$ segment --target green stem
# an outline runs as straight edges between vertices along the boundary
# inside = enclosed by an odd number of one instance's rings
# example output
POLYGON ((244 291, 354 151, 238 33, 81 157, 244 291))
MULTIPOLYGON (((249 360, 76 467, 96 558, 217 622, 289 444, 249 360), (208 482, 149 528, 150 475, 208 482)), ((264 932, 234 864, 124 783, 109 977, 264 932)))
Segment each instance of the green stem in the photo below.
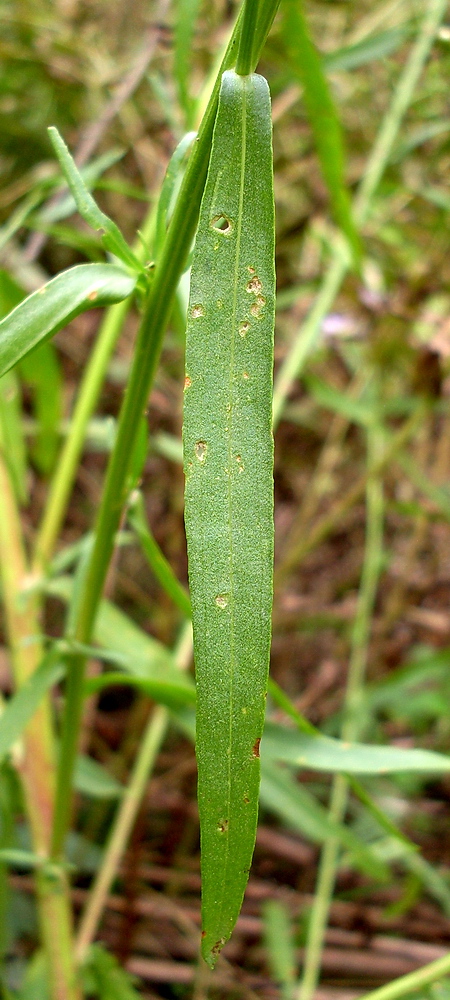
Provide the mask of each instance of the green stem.
POLYGON ((243 76, 251 74, 254 69, 254 64, 252 56, 254 46, 255 28, 257 21, 258 14, 259 0, 245 0, 244 5, 237 60, 236 65, 236 73, 243 76))
MULTIPOLYGON (((360 228, 365 224, 369 215, 373 198, 387 164, 405 114, 411 102, 415 88, 433 43, 437 31, 447 9, 447 0, 430 0, 409 58, 398 82, 394 97, 381 125, 377 138, 373 147, 355 200, 354 217, 360 228)), ((300 374, 308 357, 318 340, 323 319, 331 307, 351 263, 351 259, 338 240, 330 267, 312 309, 298 333, 292 346, 279 370, 275 383, 273 403, 273 421, 275 427, 280 418, 293 382, 300 374)))
MULTIPOLYGON (((365 554, 357 610, 353 630, 350 660, 344 710, 344 721, 341 737, 345 742, 354 742, 358 737, 360 728, 358 720, 368 653, 371 618, 375 601, 380 570, 383 534, 383 483, 374 471, 382 459, 383 443, 379 428, 369 430, 368 444, 367 521, 365 554)), ((322 851, 314 901, 308 931, 302 980, 298 995, 299 1000, 310 1000, 316 989, 320 973, 322 948, 334 886, 339 853, 339 841, 334 837, 327 840, 322 851)), ((333 781, 329 813, 330 819, 337 823, 342 823, 347 807, 349 781, 344 775, 337 775, 333 781)))
MULTIPOLYGON (((170 717, 167 709, 158 707, 147 725, 131 775, 107 844, 101 866, 91 890, 88 901, 79 926, 76 944, 76 953, 80 963, 84 962, 87 951, 95 936, 107 896, 115 877, 148 782, 149 776, 164 737, 170 717)), ((180 669, 187 669, 192 657, 192 629, 190 621, 184 628, 177 648, 174 653, 176 662, 180 669)))
POLYGON ((434 982, 442 978, 450 973, 450 954, 434 961, 419 969, 396 979, 386 985, 369 992, 363 995, 359 1000, 397 1000, 412 993, 415 993, 434 982))
MULTIPOLYGON (((146 406, 175 292, 194 236, 207 169, 222 72, 234 64, 236 47, 242 18, 238 18, 189 161, 163 248, 153 279, 137 339, 135 353, 119 421, 117 439, 109 464, 95 531, 95 540, 87 571, 73 638, 81 642, 89 641, 113 548, 115 535, 127 496, 129 469, 139 425, 146 406)), ((57 784, 52 846, 52 856, 56 858, 62 854, 66 834, 70 820, 72 776, 76 757, 83 702, 84 657, 73 658, 68 679, 57 784)), ((258 21, 255 42, 255 55, 259 55, 277 9, 279 0, 266 3, 258 21)))

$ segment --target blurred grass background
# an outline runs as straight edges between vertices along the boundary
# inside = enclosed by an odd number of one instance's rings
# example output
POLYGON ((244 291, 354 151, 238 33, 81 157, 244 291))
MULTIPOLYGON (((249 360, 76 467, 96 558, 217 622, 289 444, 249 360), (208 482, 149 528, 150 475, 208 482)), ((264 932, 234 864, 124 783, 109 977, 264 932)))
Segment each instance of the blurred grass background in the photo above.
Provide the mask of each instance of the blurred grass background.
MULTIPOLYGON (((450 570, 450 424, 449 104, 450 25, 442 22, 361 230, 362 274, 349 270, 323 322, 301 377, 291 383, 276 431, 276 586, 272 674, 301 711, 329 736, 341 733, 348 668, 357 670, 358 738, 449 752, 450 570)), ((103 259, 98 241, 63 201, 54 201, 61 181, 45 130, 55 124, 87 168, 99 202, 131 241, 158 195, 171 152, 186 130, 197 125, 207 85, 237 9, 233 2, 102 2, 0 2, 0 261, 3 296, 10 309, 14 287, 31 291, 47 277, 79 261, 103 259)), ((292 787, 283 797, 266 787, 254 866, 244 912, 212 987, 194 969, 198 899, 198 832, 195 801, 195 761, 191 745, 171 732, 159 758, 102 926, 102 937, 123 964, 142 977, 142 996, 255 995, 293 995, 292 953, 276 966, 277 938, 292 935, 292 952, 298 962, 316 881, 317 843, 301 828, 292 787), (261 910, 263 900, 278 901, 282 912, 261 910)), ((363 844, 375 844, 390 873, 386 881, 361 872, 345 851, 340 858, 335 900, 324 947, 322 996, 344 1000, 446 952, 450 935, 449 779, 400 775, 363 779, 373 806, 365 808, 354 791, 347 812, 348 825, 363 844), (421 849, 421 855, 397 855, 373 803, 421 849)), ((287 59, 280 16, 272 30, 261 65, 273 95, 278 291, 276 372, 287 358, 328 271, 337 238, 314 135, 296 75, 287 59)), ((382 120, 398 93, 399 81, 427 8, 423 0, 311 2, 305 4, 306 19, 323 61, 345 137, 345 176, 352 197, 362 176, 382 120)), ((170 328, 149 409, 150 447, 142 482, 148 519, 156 538, 182 583, 187 582, 180 454, 184 288, 170 328)), ((23 421, 30 464, 22 477, 25 527, 31 539, 46 499, 47 482, 98 327, 98 316, 88 312, 56 337, 46 444, 31 373, 21 372, 23 421)), ((89 531, 99 501, 113 418, 117 415, 130 362, 137 316, 130 315, 109 370, 76 483, 60 547, 76 543, 89 531)), ((165 644, 175 642, 181 617, 135 545, 123 545, 109 577, 108 594, 139 626, 165 644)), ((106 694, 89 711, 84 748, 118 780, 125 781, 148 715, 148 703, 124 689, 106 694)), ((37 927, 26 875, 12 874, 7 935, 3 944, 9 989, 19 983, 37 927)), ((109 800, 82 798, 71 850, 81 870, 74 889, 76 906, 82 903, 112 816, 109 800)), ((310 771, 301 778, 319 805, 329 802, 329 779, 310 771)), ((49 601, 47 633, 61 634, 61 604, 49 601)), ((10 770, 2 794, 20 815, 20 795, 10 770)), ((11 689, 5 647, 0 650, 1 688, 11 689)))

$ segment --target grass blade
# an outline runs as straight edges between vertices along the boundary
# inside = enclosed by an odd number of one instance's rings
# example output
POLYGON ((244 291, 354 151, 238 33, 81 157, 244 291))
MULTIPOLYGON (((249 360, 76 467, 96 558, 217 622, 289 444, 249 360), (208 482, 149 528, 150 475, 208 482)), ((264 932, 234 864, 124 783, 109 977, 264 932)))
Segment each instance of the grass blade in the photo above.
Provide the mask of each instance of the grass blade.
POLYGON ((192 122, 195 103, 190 94, 189 80, 191 67, 191 57, 193 36, 199 7, 199 0, 177 0, 176 7, 176 16, 174 38, 175 47, 174 52, 174 73, 177 85, 179 102, 185 116, 185 122, 189 128, 192 122))
POLYGON ((286 0, 284 11, 284 34, 287 53, 291 63, 291 68, 303 86, 305 105, 314 135, 323 176, 328 188, 335 220, 347 238, 357 261, 360 257, 361 251, 359 237, 352 218, 351 204, 345 181, 345 153, 341 126, 330 89, 322 67, 321 60, 311 39, 303 9, 302 0, 286 0))
POLYGON ((293 731, 273 723, 266 723, 261 749, 265 759, 282 761, 298 767, 331 772, 359 774, 384 774, 402 772, 427 773, 444 773, 450 770, 450 756, 427 750, 365 744, 334 739, 319 734, 313 735, 293 731))
POLYGON ((262 734, 269 655, 272 590, 273 518, 271 407, 274 300, 274 219, 272 177, 270 101, 266 80, 256 75, 242 78, 229 71, 223 77, 208 177, 202 204, 193 262, 187 335, 184 431, 186 486, 186 518, 198 701, 197 728, 198 788, 202 846, 203 955, 211 966, 231 933, 241 905, 253 851, 257 821, 259 778, 259 742, 262 734))

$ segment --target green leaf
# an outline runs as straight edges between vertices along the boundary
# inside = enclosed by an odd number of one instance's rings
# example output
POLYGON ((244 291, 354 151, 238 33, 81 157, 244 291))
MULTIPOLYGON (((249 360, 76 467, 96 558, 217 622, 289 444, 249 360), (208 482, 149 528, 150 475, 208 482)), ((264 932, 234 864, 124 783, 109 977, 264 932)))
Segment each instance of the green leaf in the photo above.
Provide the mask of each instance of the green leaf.
POLYGON ((19 362, 19 372, 22 379, 32 389, 32 404, 38 427, 38 433, 30 449, 31 457, 40 472, 45 475, 52 471, 58 454, 59 438, 59 429, 62 413, 62 392, 63 384, 60 366, 54 345, 50 342, 45 342, 19 362))
POLYGON ((124 299, 134 290, 136 278, 124 272, 123 268, 110 264, 86 264, 76 266, 59 274, 16 306, 0 323, 0 377, 4 374, 35 347, 54 334, 77 315, 91 308, 109 305, 124 299))
POLYGON ((13 745, 20 737, 27 724, 36 710, 41 700, 52 685, 58 682, 64 674, 65 670, 60 658, 56 658, 54 653, 49 653, 43 660, 36 670, 20 689, 7 703, 0 717, 0 760, 8 753, 13 745))
POLYGON ((323 844, 329 838, 337 838, 341 845, 349 851, 357 868, 370 877, 385 881, 389 876, 388 868, 377 856, 374 850, 362 842, 351 829, 333 820, 325 809, 304 786, 300 785, 287 770, 272 761, 262 759, 261 774, 261 804, 282 819, 288 826, 314 842, 323 844))
POLYGON ((404 749, 390 746, 372 745, 345 742, 320 735, 312 735, 283 727, 273 723, 266 723, 261 750, 264 759, 282 761, 300 768, 354 774, 386 774, 396 772, 444 773, 450 770, 450 757, 427 750, 417 749, 404 749))
POLYGON ((367 427, 372 425, 376 414, 373 406, 363 398, 354 399, 346 392, 342 392, 310 373, 304 377, 305 385, 318 404, 339 414, 361 426, 367 427))
POLYGON ((361 255, 360 240, 352 217, 350 197, 345 183, 345 152, 341 127, 333 98, 317 51, 311 39, 303 9, 303 0, 285 0, 284 9, 284 35, 286 48, 292 70, 303 86, 304 100, 317 148, 323 176, 328 188, 335 220, 347 238, 357 261, 361 255))
POLYGON ((187 151, 192 144, 196 136, 196 132, 191 131, 185 134, 178 144, 172 155, 167 168, 157 206, 156 229, 154 244, 154 258, 158 261, 165 238, 169 211, 172 200, 177 187, 177 181, 179 178, 182 163, 187 151))
POLYGON ((323 56, 323 66, 327 73, 352 70, 373 61, 382 59, 396 51, 404 41, 409 33, 408 28, 400 26, 370 36, 353 45, 343 47, 323 56))
POLYGON ((130 525, 136 533, 141 547, 156 578, 162 587, 175 604, 187 618, 191 618, 191 606, 190 599, 183 586, 181 585, 150 531, 146 517, 144 499, 140 492, 136 491, 131 498, 127 517, 130 525))
MULTIPOLYGON (((95 641, 99 643, 100 648, 75 644, 62 647, 63 654, 68 652, 83 649, 88 655, 111 662, 119 666, 130 675, 130 682, 139 687, 142 681, 142 689, 154 699, 170 705, 192 703, 195 697, 195 691, 192 678, 180 671, 170 650, 146 633, 125 614, 108 601, 103 600, 100 605, 94 632, 95 641), (114 649, 109 648, 114 643, 114 649)), ((73 579, 66 577, 61 577, 46 582, 46 592, 58 597, 66 602, 70 601, 74 587, 73 579)), ((111 683, 119 683, 126 684, 129 680, 126 675, 106 674, 97 678, 91 678, 86 681, 86 688, 88 692, 99 690, 111 683)))
POLYGON ((109 774, 105 768, 92 758, 88 757, 84 755, 80 755, 77 760, 74 778, 76 789, 88 796, 99 799, 117 799, 123 795, 124 788, 114 777, 109 774))
POLYGON ((230 935, 241 906, 253 852, 258 811, 259 743, 263 727, 271 626, 273 538, 273 506, 271 413, 274 309, 274 240, 270 100, 267 82, 260 76, 239 77, 232 71, 223 75, 211 156, 193 258, 187 332, 184 425, 184 454, 186 481, 186 523, 198 701, 197 724, 198 789, 202 851, 203 956, 211 966, 230 935))
MULTIPOLYGON (((178 677, 171 672, 169 676, 166 671, 159 676, 143 678, 117 672, 108 672, 86 681, 86 692, 91 693, 100 691, 108 687, 130 685, 136 688, 160 704, 172 707, 181 704, 193 704, 195 700, 195 689, 192 679, 178 671, 178 677)), ((102 650, 102 655, 113 657, 118 662, 127 663, 126 659, 102 650)))
POLYGON ((38 855, 25 850, 13 848, 0 849, 0 863, 21 869, 27 871, 42 868, 45 863, 45 859, 42 855, 38 855))
POLYGON ((47 958, 43 950, 40 949, 33 954, 26 967, 25 977, 20 990, 15 1000, 50 1000, 50 990, 48 980, 47 958))
MULTIPOLYGON (((22 412, 20 388, 15 374, 9 373, 0 380, 0 440, 5 459, 7 463, 17 498, 19 503, 25 503, 27 499, 27 474, 26 451, 22 425, 22 412)), ((0 318, 2 318, 22 300, 25 294, 21 288, 10 276, 7 271, 0 269, 0 318)))
POLYGON ((193 36, 199 7, 199 0, 176 0, 176 13, 174 37, 174 73, 177 85, 179 102, 184 112, 186 123, 191 124, 194 103, 190 95, 189 86, 189 80, 191 65, 193 36))
POLYGON ((22 422, 22 400, 19 383, 15 372, 8 371, 0 380, 0 444, 4 458, 8 467, 16 496, 19 504, 25 504, 28 498, 27 483, 27 470, 26 453, 22 422))
MULTIPOLYGON (((124 150, 115 148, 92 160, 79 171, 84 185, 89 191, 96 186, 103 173, 124 156, 124 150)), ((37 221, 42 224, 56 222, 65 219, 76 211, 76 203, 72 193, 67 192, 65 196, 59 198, 57 202, 52 200, 42 207, 36 214, 37 221)))
POLYGON ((89 953, 88 967, 93 977, 96 987, 96 994, 99 1000, 140 1000, 141 995, 134 987, 132 977, 121 968, 116 959, 98 944, 91 946, 89 953))
POLYGON ((64 141, 55 127, 50 127, 48 131, 54 149, 64 175, 70 188, 80 215, 94 230, 102 232, 102 242, 105 248, 138 274, 143 271, 143 266, 128 245, 117 225, 106 214, 102 212, 89 192, 77 167, 64 141))
POLYGON ((284 905, 276 900, 267 900, 263 906, 263 917, 264 939, 272 978, 281 985, 283 1000, 289 1000, 293 997, 296 977, 296 962, 292 923, 288 912, 284 905))

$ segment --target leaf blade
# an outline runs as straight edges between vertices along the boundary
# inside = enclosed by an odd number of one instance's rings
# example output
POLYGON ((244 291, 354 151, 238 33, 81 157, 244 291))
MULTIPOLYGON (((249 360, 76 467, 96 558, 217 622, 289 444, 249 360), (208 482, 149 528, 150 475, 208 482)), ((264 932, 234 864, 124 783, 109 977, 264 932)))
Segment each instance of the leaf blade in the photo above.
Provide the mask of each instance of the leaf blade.
POLYGON ((45 341, 80 313, 94 307, 109 305, 122 300, 129 296, 136 285, 136 277, 128 274, 121 268, 111 264, 81 264, 59 274, 16 306, 0 323, 0 377, 39 344, 45 341))
POLYGON ((209 171, 203 200, 193 261, 187 338, 184 437, 186 485, 186 526, 193 619, 198 704, 197 725, 198 792, 202 843, 202 953, 211 967, 231 933, 241 905, 253 852, 257 820, 259 780, 259 743, 263 727, 270 643, 273 545, 273 507, 271 410, 274 304, 274 239, 270 99, 266 80, 256 75, 241 77, 230 71, 223 75, 209 171))

